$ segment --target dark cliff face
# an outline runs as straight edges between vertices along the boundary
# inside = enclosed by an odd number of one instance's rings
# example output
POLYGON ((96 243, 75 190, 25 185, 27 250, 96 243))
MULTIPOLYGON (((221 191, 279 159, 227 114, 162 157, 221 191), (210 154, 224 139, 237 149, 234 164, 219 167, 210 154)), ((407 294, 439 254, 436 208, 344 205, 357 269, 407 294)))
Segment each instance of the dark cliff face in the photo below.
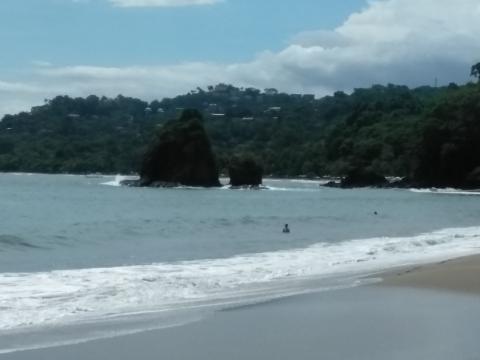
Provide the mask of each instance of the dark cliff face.
POLYGON ((365 169, 360 168, 352 171, 342 180, 341 185, 342 188, 369 187, 380 187, 385 186, 389 183, 385 177, 375 173, 375 172, 365 169))
POLYGON ((142 185, 147 186, 158 184, 179 184, 189 186, 213 187, 220 186, 218 171, 209 139, 201 122, 201 113, 191 110, 186 110, 179 120, 169 122, 160 131, 155 141, 145 155, 140 173, 142 185))
POLYGON ((233 158, 230 162, 229 167, 230 185, 235 186, 257 186, 262 184, 263 168, 256 161, 251 158, 233 158))

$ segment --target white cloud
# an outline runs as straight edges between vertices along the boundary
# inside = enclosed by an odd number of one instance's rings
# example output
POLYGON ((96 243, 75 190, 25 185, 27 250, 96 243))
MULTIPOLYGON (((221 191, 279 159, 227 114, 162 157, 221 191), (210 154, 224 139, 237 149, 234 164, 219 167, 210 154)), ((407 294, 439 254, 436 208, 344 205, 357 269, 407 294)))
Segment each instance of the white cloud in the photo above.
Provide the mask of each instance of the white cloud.
POLYGON ((58 91, 62 91, 61 87, 56 88, 55 86, 46 86, 42 84, 38 84, 21 82, 0 81, 0 119, 4 114, 15 113, 22 111, 28 111, 32 105, 41 104, 45 98, 48 98, 56 95, 58 91))
POLYGON ((30 84, 17 82, 13 82, 1 81, 0 79, 0 94, 4 95, 10 93, 39 93, 43 92, 43 88, 30 84))
MULTIPOLYGON (((226 64, 201 62, 176 64, 165 66, 97 67, 93 66, 47 67, 36 67, 32 76, 37 84, 44 84, 44 94, 60 93, 81 96, 92 94, 114 96, 118 94, 141 97, 148 100, 183 93, 199 86, 203 87, 220 82, 232 83, 238 86, 275 87, 283 91, 312 93, 323 95, 338 90, 348 91, 356 87, 365 87, 377 83, 395 83, 416 86, 434 83, 436 77, 442 85, 452 81, 462 83, 468 81, 470 65, 480 60, 480 43, 477 38, 480 33, 480 9, 477 0, 385 0, 370 2, 365 9, 350 16, 343 24, 333 31, 312 31, 299 34, 292 39, 290 45, 278 52, 265 52, 258 55, 250 62, 226 64)), ((18 89, 18 97, 28 92, 18 89)))
POLYGON ((199 5, 210 5, 218 3, 223 0, 107 0, 111 3, 116 6, 123 7, 177 7, 199 5))
POLYGON ((277 56, 283 59, 283 64, 289 64, 299 78, 320 83, 330 88, 346 89, 378 83, 395 82, 414 86, 433 83, 436 76, 443 83, 451 81, 465 82, 468 78, 469 65, 480 58, 480 43, 475 40, 480 30, 478 0, 462 0, 453 2, 448 0, 390 0, 370 2, 368 8, 351 16, 343 25, 331 32, 324 31, 303 33, 293 39, 293 44, 277 56), (284 60, 287 53, 289 60, 284 60))

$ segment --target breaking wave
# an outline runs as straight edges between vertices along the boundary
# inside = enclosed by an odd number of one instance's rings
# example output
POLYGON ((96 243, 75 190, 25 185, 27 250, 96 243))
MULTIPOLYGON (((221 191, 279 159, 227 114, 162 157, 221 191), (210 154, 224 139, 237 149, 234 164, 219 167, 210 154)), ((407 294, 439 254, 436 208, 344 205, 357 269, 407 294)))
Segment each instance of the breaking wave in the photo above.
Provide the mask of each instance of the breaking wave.
POLYGON ((325 279, 343 276, 360 276, 393 266, 420 263, 480 252, 480 227, 449 229, 408 237, 389 238, 385 237, 348 241, 334 244, 321 243, 302 249, 242 255, 224 259, 209 259, 183 262, 107 268, 99 268, 32 273, 0 273, 0 332, 40 326, 52 326, 104 319, 126 315, 159 312, 179 308, 197 303, 220 303, 234 299, 241 302, 243 298, 251 300, 253 295, 263 298, 273 295, 280 296, 291 291, 291 284, 303 279, 325 279))

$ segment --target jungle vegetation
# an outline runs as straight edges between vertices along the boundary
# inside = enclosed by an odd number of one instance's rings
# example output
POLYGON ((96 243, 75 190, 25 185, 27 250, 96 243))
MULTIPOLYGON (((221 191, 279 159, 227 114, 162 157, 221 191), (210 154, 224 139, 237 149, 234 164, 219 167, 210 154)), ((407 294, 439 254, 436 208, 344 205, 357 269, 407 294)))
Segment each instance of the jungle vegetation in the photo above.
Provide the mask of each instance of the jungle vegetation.
MULTIPOLYGON (((115 98, 100 97, 93 95, 83 98, 58 96, 26 112, 4 116, 0 124, 0 172, 81 173, 134 173, 139 171, 143 155, 157 132, 170 120, 176 118, 186 109, 198 109, 203 115, 203 124, 211 141, 219 170, 225 173, 231 157, 244 155, 255 159, 262 164, 265 174, 275 176, 309 176, 342 175, 356 168, 365 168, 387 176, 407 176, 430 184, 441 185, 470 186, 480 174, 480 84, 476 81, 460 86, 453 83, 447 86, 411 88, 389 84, 354 90, 351 94, 340 92, 318 99, 311 95, 281 93, 274 89, 239 88, 231 85, 221 84, 203 89, 199 88, 184 95, 148 102, 120 95, 115 98)), ((472 66, 471 75, 478 80, 480 76, 480 63, 472 66)))

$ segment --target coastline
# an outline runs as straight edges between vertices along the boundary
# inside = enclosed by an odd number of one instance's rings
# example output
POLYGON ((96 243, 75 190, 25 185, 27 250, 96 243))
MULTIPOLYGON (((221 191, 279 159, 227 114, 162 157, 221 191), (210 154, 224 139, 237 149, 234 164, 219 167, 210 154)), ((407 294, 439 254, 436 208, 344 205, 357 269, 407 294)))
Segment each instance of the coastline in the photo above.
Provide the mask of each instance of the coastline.
MULTIPOLYGON (((455 187, 446 185, 440 186, 412 183, 402 182, 400 176, 387 176, 388 184, 380 186, 374 184, 369 186, 351 186, 341 187, 341 180, 346 175, 338 176, 320 176, 316 177, 300 175, 298 176, 277 176, 265 175, 262 180, 269 181, 291 181, 316 183, 322 188, 333 188, 343 190, 367 189, 406 190, 412 190, 419 193, 432 193, 458 195, 480 195, 480 188, 474 187, 455 187)), ((135 173, 85 173, 65 172, 59 173, 18 171, 12 172, 4 171, 0 171, 0 175, 27 176, 37 175, 44 176, 75 176, 93 179, 98 178, 118 177, 131 178, 140 177, 135 173)), ((181 185, 173 183, 161 183, 156 186, 144 186, 147 187, 174 188, 181 185)), ((224 174, 220 174, 220 178, 221 187, 227 185, 229 178, 224 174)), ((130 180, 127 180, 126 186, 130 186, 130 180)), ((199 188, 205 188, 201 186, 195 186, 199 188)), ((216 186, 212 188, 220 188, 216 186)))
POLYGON ((2 360, 82 359, 86 356, 93 360, 108 359, 125 360, 133 358, 140 360, 151 360, 160 358, 191 360, 256 359, 266 360, 270 359, 285 360, 295 358, 302 360, 312 360, 321 357, 331 360, 368 359, 372 360, 416 358, 434 358, 438 360, 467 359, 480 351, 476 335, 480 330, 480 255, 472 255, 429 264, 391 269, 379 274, 383 282, 358 287, 299 295, 223 310, 201 320, 174 327, 100 339, 76 344, 33 349, 0 354, 2 360), (345 346, 345 338, 349 339, 349 346, 345 346), (370 324, 369 331, 363 331, 370 324))
POLYGON ((390 270, 381 274, 382 282, 378 283, 379 286, 406 287, 452 291, 471 294, 480 295, 480 255, 470 255, 472 256, 461 257, 430 264, 406 267, 395 270, 390 270))
POLYGON ((84 343, 13 352, 0 355, 1 360, 23 360, 78 359, 153 360, 158 358, 173 360, 241 360, 245 359, 260 360, 316 360, 320 358, 331 360, 345 360, 362 359, 377 360, 430 359, 443 360, 476 358, 480 350, 478 335, 480 328, 480 303, 477 297, 467 294, 390 286, 360 286, 360 287, 295 296, 274 301, 222 311, 200 321, 177 327, 91 341, 84 343))

